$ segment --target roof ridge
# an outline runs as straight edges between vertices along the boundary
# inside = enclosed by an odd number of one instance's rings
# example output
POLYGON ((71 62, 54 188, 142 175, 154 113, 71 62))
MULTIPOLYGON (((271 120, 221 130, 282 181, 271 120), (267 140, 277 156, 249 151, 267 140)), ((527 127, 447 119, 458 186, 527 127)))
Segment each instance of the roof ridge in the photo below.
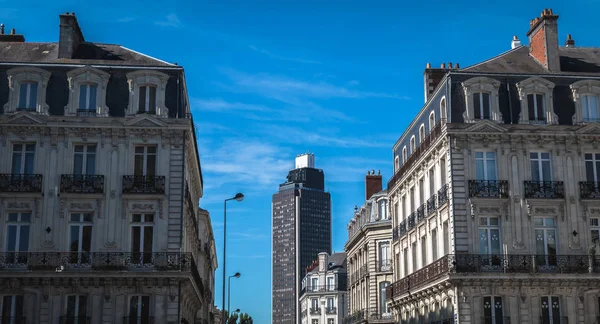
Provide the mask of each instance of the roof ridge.
POLYGON ((527 46, 521 45, 519 46, 499 54, 484 61, 477 63, 473 65, 468 66, 459 70, 459 71, 463 71, 479 66, 497 59, 501 57, 509 54, 527 46))
POLYGON ((121 45, 117 45, 124 49, 137 54, 140 55, 144 56, 151 59, 162 63, 167 64, 171 66, 177 66, 177 65, 160 59, 150 56, 150 55, 139 52, 123 46, 121 45))

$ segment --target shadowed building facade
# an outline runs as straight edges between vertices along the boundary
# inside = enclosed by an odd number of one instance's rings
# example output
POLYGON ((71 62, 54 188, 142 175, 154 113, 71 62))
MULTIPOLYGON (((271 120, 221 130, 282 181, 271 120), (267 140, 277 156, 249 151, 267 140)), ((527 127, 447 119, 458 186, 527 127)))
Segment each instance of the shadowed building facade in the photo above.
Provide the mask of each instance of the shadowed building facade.
POLYGON ((277 193, 273 195, 272 206, 272 323, 299 323, 300 315, 298 303, 304 271, 320 252, 331 253, 331 203, 330 194, 324 190, 324 174, 322 170, 314 168, 314 154, 305 154, 297 157, 295 169, 289 171, 286 182, 281 184, 277 193))

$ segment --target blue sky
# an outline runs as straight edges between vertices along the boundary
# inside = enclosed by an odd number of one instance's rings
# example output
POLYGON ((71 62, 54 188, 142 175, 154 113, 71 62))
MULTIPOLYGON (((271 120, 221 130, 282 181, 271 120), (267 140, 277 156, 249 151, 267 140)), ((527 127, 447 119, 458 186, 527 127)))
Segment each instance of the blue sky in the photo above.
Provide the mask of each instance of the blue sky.
MULTIPOLYGON (((100 2, 0 0, 0 22, 24 35, 28 41, 56 41, 58 37, 58 13, 75 11, 87 41, 115 43, 185 67, 189 94, 196 123, 205 183, 205 194, 200 206, 210 210, 221 263, 222 259, 222 200, 242 191, 247 197, 242 203, 231 202, 228 209, 228 273, 240 271, 243 275, 232 284, 232 307, 250 313, 258 324, 270 323, 270 199, 293 165, 295 155, 308 151, 316 153, 316 166, 325 170, 327 190, 332 193, 333 219, 333 248, 341 252, 347 236, 346 227, 354 206, 364 203, 364 177, 368 169, 381 170, 385 183, 392 173, 392 145, 423 104, 423 70, 428 61, 437 67, 443 62, 459 63, 464 67, 508 50, 513 35, 517 35, 525 45, 529 20, 539 15, 543 8, 552 8, 559 16, 559 39, 562 45, 570 32, 578 46, 598 46, 596 18, 600 5, 597 1, 507 1, 494 5, 484 2, 463 1, 456 3, 439 2, 361 1, 197 1, 152 2, 108 0, 100 2)), ((221 272, 217 271, 216 304, 220 306, 221 272)))

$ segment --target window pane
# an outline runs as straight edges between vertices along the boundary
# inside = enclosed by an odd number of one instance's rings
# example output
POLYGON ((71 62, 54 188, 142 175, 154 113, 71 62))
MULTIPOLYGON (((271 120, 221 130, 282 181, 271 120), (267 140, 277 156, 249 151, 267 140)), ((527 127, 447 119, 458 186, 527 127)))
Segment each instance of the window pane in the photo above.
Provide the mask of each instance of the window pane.
POLYGON ((10 171, 14 174, 21 174, 22 169, 22 153, 20 152, 15 152, 17 151, 13 152, 12 163, 12 171, 10 171))
POLYGON ((86 84, 82 84, 84 85, 80 85, 79 96, 79 109, 88 109, 87 103, 87 99, 88 95, 87 96, 88 89, 88 85, 86 84))
POLYGON ((94 85, 89 85, 90 90, 89 91, 89 98, 88 109, 90 109, 95 110, 97 101, 96 100, 97 89, 97 85, 93 84, 94 85))
POLYGON ((18 108, 27 108, 27 99, 28 83, 21 83, 19 89, 19 100, 17 109, 18 108))
POLYGON ((87 296, 82 295, 80 296, 79 297, 79 307, 78 311, 79 323, 84 322, 84 318, 86 317, 87 303, 87 296))
POLYGON ((22 213, 21 216, 21 222, 30 222, 30 220, 31 214, 29 213, 22 213))
POLYGON ((551 305, 553 321, 555 323, 560 323, 560 310, 559 297, 553 297, 555 296, 551 297, 551 301, 552 305, 551 305))
POLYGON ((481 93, 474 93, 473 96, 473 103, 474 119, 481 119, 481 99, 480 97, 481 93))
POLYGON ((96 156, 94 152, 90 153, 89 150, 86 159, 86 174, 93 175, 95 174, 96 158, 96 156))
POLYGON ((482 93, 483 115, 483 119, 490 119, 490 94, 488 93, 482 93))
POLYGON ((476 180, 485 180, 485 176, 484 163, 483 159, 476 159, 476 180))
POLYGON ((491 319, 489 322, 487 319, 491 318, 492 314, 492 302, 491 297, 484 297, 483 300, 484 316, 486 319, 486 323, 491 323, 491 319))
POLYGON ((149 106, 148 111, 154 112, 155 110, 156 112, 156 87, 152 86, 149 87, 150 92, 149 95, 149 106))
POLYGON ((139 226, 136 226, 132 227, 132 240, 131 247, 132 247, 131 251, 135 253, 136 252, 140 252, 140 247, 141 249, 140 242, 141 244, 140 239, 141 239, 140 234, 140 228, 139 226))
POLYGON ((30 152, 26 152, 25 155, 25 161, 24 170, 24 174, 33 174, 34 164, 34 153, 30 152))
POLYGON ((589 96, 587 95, 583 95, 582 97, 581 95, 582 113, 582 117, 585 121, 586 120, 589 118, 588 111, 589 111, 588 100, 589 96))
POLYGON ((489 244, 488 239, 488 230, 486 229, 480 229, 479 232, 479 241, 480 249, 479 249, 481 254, 489 254, 489 252, 490 252, 488 248, 489 244))
POLYGON ((491 254, 500 254, 501 252, 501 246, 500 233, 499 229, 490 229, 490 242, 491 254))
POLYGON ((19 215, 16 213, 9 213, 8 216, 8 221, 10 222, 14 222, 18 221, 19 215))
POLYGON ((37 82, 33 82, 31 83, 30 83, 29 102, 29 104, 27 108, 33 109, 36 108, 37 104, 37 92, 38 84, 37 82))
POLYGON ((153 227, 151 226, 145 226, 144 229, 144 241, 143 252, 152 252, 153 240, 153 227))
POLYGON ((491 157, 486 160, 487 168, 486 180, 496 180, 496 164, 495 157, 491 157))
POLYGON ((139 107, 138 107, 140 112, 146 111, 146 93, 147 87, 143 86, 139 88, 139 107))
POLYGON ((76 305, 77 300, 77 296, 73 296, 73 295, 67 297, 67 317, 75 317, 76 305))
POLYGON ((542 171, 543 181, 552 181, 551 170, 550 165, 550 161, 545 160, 547 161, 542 161, 542 171))
POLYGON ((595 181, 594 172, 594 163, 591 161, 587 161, 585 162, 586 172, 586 180, 589 181, 595 181))
POLYGON ((150 314, 150 297, 148 296, 142 296, 142 306, 141 304, 142 310, 141 315, 142 319, 146 319, 147 320, 150 314))
POLYGON ((589 111, 589 118, 594 121, 597 121, 599 117, 598 96, 594 95, 592 95, 588 96, 589 100, 588 99, 589 111))
POLYGON ((157 150, 157 147, 155 146, 147 146, 146 149, 147 149, 147 153, 150 154, 156 154, 157 150))
POLYGON ((531 160, 531 171, 532 181, 540 181, 540 168, 539 161, 537 160, 531 160))
POLYGON ((146 175, 152 176, 156 175, 156 155, 149 155, 147 156, 146 175))
POLYGON ((76 153, 74 157, 74 174, 77 175, 81 175, 83 172, 83 154, 78 154, 76 153))
POLYGON ((16 243, 17 237, 17 226, 13 225, 9 225, 8 227, 7 225, 7 238, 6 251, 9 252, 13 252, 15 251, 17 242, 16 243))
POLYGON ((20 226, 19 245, 19 251, 25 252, 28 251, 29 235, 29 225, 22 225, 20 226))
POLYGON ((78 226, 71 226, 70 229, 70 239, 71 237, 70 244, 70 251, 73 252, 78 252, 79 250, 79 231, 80 227, 78 226))
POLYGON ((134 163, 134 175, 144 175, 144 157, 145 156, 136 154, 135 156, 134 163))
POLYGON ((533 94, 529 94, 528 96, 527 94, 527 102, 528 106, 529 120, 535 120, 535 109, 534 96, 533 94))
POLYGON ((92 231, 92 226, 85 226, 83 227, 82 240, 82 246, 81 250, 85 252, 91 252, 92 231))
POLYGON ((537 120, 545 120, 544 101, 544 96, 540 94, 537 94, 536 96, 537 110, 537 120))

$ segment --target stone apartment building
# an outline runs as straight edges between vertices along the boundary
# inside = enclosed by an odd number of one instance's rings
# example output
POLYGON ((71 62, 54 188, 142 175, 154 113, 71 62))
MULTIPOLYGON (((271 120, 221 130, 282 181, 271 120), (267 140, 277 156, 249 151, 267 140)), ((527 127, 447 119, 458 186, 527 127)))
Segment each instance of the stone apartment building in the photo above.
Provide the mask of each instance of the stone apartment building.
POLYGON ((368 172, 365 181, 365 203, 360 208, 356 207, 353 217, 347 226, 349 238, 345 246, 345 250, 348 256, 349 282, 348 290, 349 300, 349 316, 343 320, 345 324, 364 323, 395 323, 393 315, 387 304, 386 295, 386 289, 392 282, 393 267, 391 250, 392 238, 392 220, 389 214, 387 191, 382 189, 382 176, 373 170, 368 172))
POLYGON ((9 35, 0 29, 0 323, 208 323, 213 308, 214 272, 217 265, 213 235, 209 213, 199 207, 203 184, 195 131, 191 117, 183 68, 117 45, 93 43, 85 40, 74 13, 60 14, 59 41, 49 43, 29 43, 13 29, 9 35))
POLYGON ((573 38, 568 34, 565 46, 559 46, 558 15, 547 9, 529 23, 529 46, 522 46, 515 35, 510 51, 466 68, 450 64, 437 68, 427 67, 424 74, 426 103, 394 146, 394 175, 387 184, 393 219, 394 283, 387 289, 388 303, 400 323, 543 323, 598 323, 600 316, 600 259, 596 254, 600 228, 600 106, 600 53, 597 48, 577 47, 573 38))
POLYGON ((347 287, 347 265, 345 253, 334 253, 330 255, 326 252, 318 253, 318 259, 306 268, 306 274, 302 280, 302 289, 300 294, 299 303, 301 311, 301 324, 341 324, 344 317, 346 316, 348 308, 347 287))

